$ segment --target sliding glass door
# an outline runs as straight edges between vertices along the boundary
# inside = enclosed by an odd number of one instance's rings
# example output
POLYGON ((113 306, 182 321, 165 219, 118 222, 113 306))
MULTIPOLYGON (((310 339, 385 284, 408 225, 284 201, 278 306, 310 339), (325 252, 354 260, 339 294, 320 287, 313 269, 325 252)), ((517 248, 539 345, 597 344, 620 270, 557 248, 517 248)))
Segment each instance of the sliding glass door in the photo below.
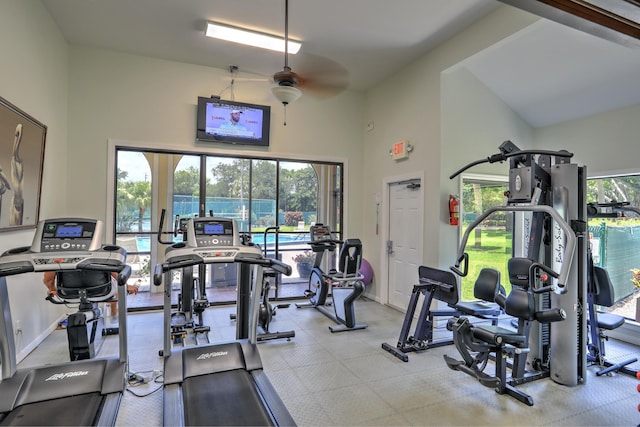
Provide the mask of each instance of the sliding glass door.
MULTIPOLYGON (((269 257, 276 257, 292 265, 294 273, 271 288, 272 298, 301 298, 307 288, 308 277, 298 272, 294 260, 308 251, 309 226, 318 222, 329 225, 339 239, 342 211, 343 165, 338 163, 299 161, 264 158, 214 156, 209 154, 141 151, 129 148, 117 148, 116 155, 117 178, 115 196, 114 226, 116 243, 126 247, 134 272, 133 279, 140 286, 138 295, 130 296, 129 307, 142 309, 161 306, 163 290, 150 284, 150 267, 163 260, 164 251, 169 243, 182 240, 179 220, 202 216, 235 218, 241 233, 246 233, 269 257)), ((216 264, 194 273, 206 283, 207 300, 212 304, 235 302, 236 266, 232 264, 216 264)), ((172 289, 177 292, 179 288, 179 274, 175 276, 172 289)))

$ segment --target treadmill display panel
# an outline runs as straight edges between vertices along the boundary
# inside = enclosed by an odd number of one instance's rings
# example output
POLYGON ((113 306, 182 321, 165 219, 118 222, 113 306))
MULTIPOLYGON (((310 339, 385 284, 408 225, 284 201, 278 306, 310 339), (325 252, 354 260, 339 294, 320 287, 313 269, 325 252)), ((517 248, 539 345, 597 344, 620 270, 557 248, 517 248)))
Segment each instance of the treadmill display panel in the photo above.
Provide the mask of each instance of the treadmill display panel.
POLYGON ((194 220, 194 232, 196 241, 198 247, 221 246, 233 246, 234 228, 233 221, 229 220, 211 219, 200 219, 198 220, 194 220))
POLYGON ((218 221, 197 221, 194 223, 195 233, 196 235, 217 236, 229 236, 233 234, 233 227, 231 222, 216 220, 218 221))
POLYGON ((61 225, 63 226, 59 226, 55 232, 55 238, 77 238, 82 236, 83 227, 79 225, 75 226, 61 225))
POLYGON ((89 220, 82 221, 78 220, 49 220, 44 223, 41 236, 37 243, 36 252, 46 252, 64 250, 93 250, 100 247, 100 242, 93 239, 98 237, 96 234, 96 222, 89 220))
POLYGON ((209 223, 204 225, 204 234, 209 235, 223 235, 224 233, 224 227, 222 224, 216 223, 209 223))

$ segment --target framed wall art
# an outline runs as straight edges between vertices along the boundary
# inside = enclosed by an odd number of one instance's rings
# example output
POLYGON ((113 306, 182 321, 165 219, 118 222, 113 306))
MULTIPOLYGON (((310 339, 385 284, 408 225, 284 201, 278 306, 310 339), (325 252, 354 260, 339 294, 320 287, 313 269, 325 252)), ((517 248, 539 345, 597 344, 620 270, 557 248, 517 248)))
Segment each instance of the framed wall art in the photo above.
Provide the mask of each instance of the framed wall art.
POLYGON ((26 228, 35 228, 38 222, 46 135, 47 127, 0 96, 0 232, 26 228))

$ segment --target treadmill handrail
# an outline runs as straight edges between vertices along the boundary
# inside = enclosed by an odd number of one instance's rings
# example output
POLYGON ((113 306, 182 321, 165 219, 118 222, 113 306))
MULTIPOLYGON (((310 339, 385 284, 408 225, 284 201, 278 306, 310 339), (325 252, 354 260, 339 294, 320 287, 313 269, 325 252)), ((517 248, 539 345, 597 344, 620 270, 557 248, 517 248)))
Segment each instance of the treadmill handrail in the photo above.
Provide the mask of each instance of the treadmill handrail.
POLYGON ((563 230, 567 240, 561 269, 558 274, 558 281, 557 285, 561 293, 567 292, 566 286, 576 246, 576 237, 571 227, 553 207, 544 205, 528 206, 515 206, 508 205, 494 207, 487 210, 474 220, 467 228, 464 233, 459 247, 457 260, 455 265, 451 267, 452 271, 461 276, 465 275, 467 270, 465 261, 464 275, 459 271, 460 263, 464 260, 468 261, 468 254, 464 251, 471 231, 475 228, 490 215, 496 212, 541 212, 549 214, 563 230))
POLYGON ((204 258, 195 253, 191 254, 178 257, 175 259, 165 263, 161 264, 162 271, 165 272, 176 269, 203 264, 204 264, 204 258))
POLYGON ((126 257, 126 250, 118 246, 110 245, 105 252, 104 248, 98 251, 82 251, 76 252, 68 251, 57 253, 23 251, 17 252, 7 251, 0 256, 0 277, 22 274, 32 272, 60 271, 71 270, 92 270, 96 271, 121 272, 126 265, 123 261, 126 257), (73 264, 69 263, 59 263, 54 260, 61 257, 68 258, 75 258, 73 264), (98 257, 94 256, 99 252, 105 255, 104 257, 98 257), (46 258, 47 262, 40 262, 46 258))
POLYGON ((239 252, 234 259, 235 262, 252 264, 256 265, 260 265, 264 267, 269 267, 287 276, 291 275, 292 271, 292 267, 290 265, 278 260, 270 258, 263 257, 256 253, 245 253, 239 252))

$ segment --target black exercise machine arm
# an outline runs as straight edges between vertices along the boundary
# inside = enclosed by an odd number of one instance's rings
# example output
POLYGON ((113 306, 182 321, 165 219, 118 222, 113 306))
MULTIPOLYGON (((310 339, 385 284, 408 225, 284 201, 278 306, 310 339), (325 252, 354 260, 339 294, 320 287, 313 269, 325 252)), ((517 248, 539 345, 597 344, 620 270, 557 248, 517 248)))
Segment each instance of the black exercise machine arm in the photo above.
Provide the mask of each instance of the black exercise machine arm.
MULTIPOLYGON (((159 223, 158 228, 157 237, 157 241, 161 244, 170 245, 176 242, 170 240, 162 240, 163 229, 165 218, 166 213, 166 209, 162 209, 159 223)), ((180 216, 176 215, 174 226, 174 230, 173 232, 174 236, 177 236, 177 232, 179 228, 179 217, 180 216)))
POLYGON ((265 229, 263 235, 263 254, 266 258, 268 252, 267 249, 267 238, 268 234, 272 231, 274 231, 276 237, 274 241, 274 248, 276 253, 278 252, 278 248, 279 244, 278 239, 280 228, 279 226, 270 226, 265 229))
POLYGON ((537 270, 541 270, 548 274, 557 279, 559 276, 559 274, 547 266, 537 262, 534 262, 529 269, 529 285, 532 292, 538 294, 554 291, 555 289, 554 285, 543 286, 539 288, 536 288, 536 284, 537 270))
POLYGON ((290 265, 275 259, 269 258, 265 258, 258 254, 246 253, 238 253, 235 257, 234 262, 244 263, 258 265, 271 268, 276 271, 285 275, 288 276, 292 273, 292 269, 290 265))
POLYGON ((542 212, 551 216, 562 229, 566 238, 566 244, 564 254, 564 258, 560 272, 553 275, 559 280, 557 286, 563 294, 566 292, 565 286, 567 281, 576 247, 576 237, 574 232, 567 222, 560 215, 556 210, 549 206, 544 205, 526 206, 499 206, 488 209, 467 227, 461 241, 455 266, 450 267, 453 272, 463 277, 468 273, 468 255, 465 251, 466 246, 470 233, 474 229, 489 216, 496 212, 542 212), (464 267, 462 271, 460 269, 461 262, 464 262, 464 267))
POLYGON ((588 217, 593 218, 604 218, 611 217, 620 218, 620 213, 627 212, 632 212, 640 217, 640 209, 630 206, 630 202, 626 201, 622 202, 612 201, 613 202, 602 203, 594 202, 587 204, 587 213, 588 217), (611 208, 613 212, 609 213, 604 213, 599 210, 602 208, 611 208))
POLYGON ((340 245, 344 243, 342 240, 332 239, 323 239, 321 240, 311 241, 307 243, 311 246, 313 252, 318 252, 329 251, 331 252, 335 250, 337 245, 340 245))
POLYGON ((573 157, 573 154, 565 150, 556 151, 546 150, 521 150, 514 144, 510 141, 506 141, 498 147, 501 152, 487 157, 487 158, 474 161, 464 166, 452 174, 449 178, 452 179, 474 166, 484 163, 495 163, 504 161, 512 157, 532 155, 545 155, 569 158, 573 157))

